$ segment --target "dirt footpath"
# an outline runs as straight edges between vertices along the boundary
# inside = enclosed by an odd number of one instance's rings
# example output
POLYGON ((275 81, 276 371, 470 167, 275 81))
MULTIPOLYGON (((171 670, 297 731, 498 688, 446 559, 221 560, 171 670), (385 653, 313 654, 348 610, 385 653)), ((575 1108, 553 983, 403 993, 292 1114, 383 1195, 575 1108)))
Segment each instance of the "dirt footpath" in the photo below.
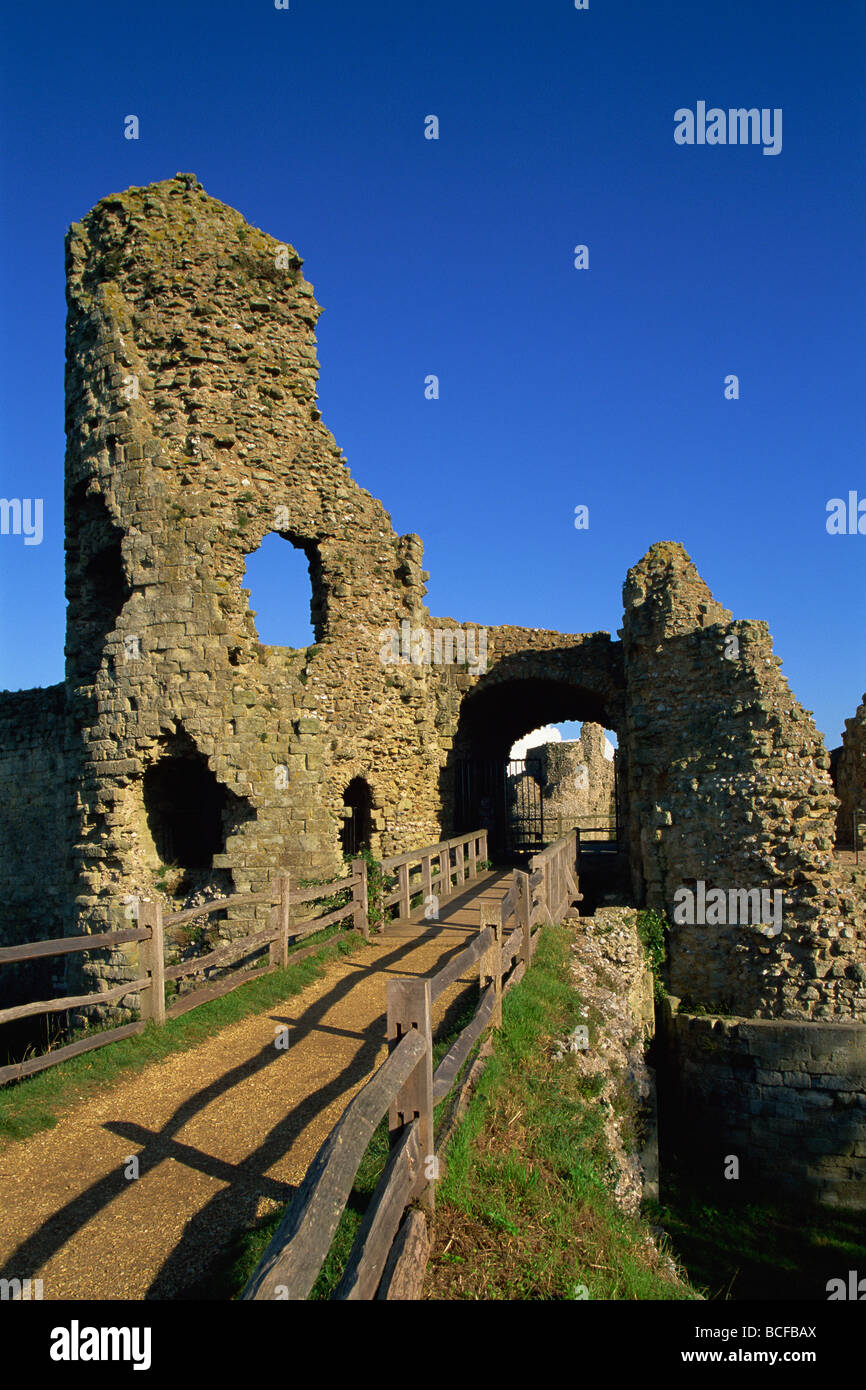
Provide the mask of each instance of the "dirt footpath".
MULTIPOLYGON (((325 976, 285 1002, 222 1030, 203 1045, 155 1064, 72 1108, 55 1127, 0 1151, 0 1278, 42 1278, 44 1299, 147 1299, 207 1297, 210 1272, 234 1237, 261 1215, 285 1204, 349 1100, 385 1056, 385 990, 387 977, 431 975, 478 931, 479 902, 503 897, 511 876, 487 872, 441 906, 439 923, 411 922, 375 938, 371 946, 328 966, 325 976), (276 1031, 289 1027, 289 1048, 275 1048, 276 1031), (138 1178, 124 1176, 132 1156, 138 1158, 138 1178)), ((477 977, 477 965, 442 997, 433 1024, 459 1007, 459 997, 477 977)))

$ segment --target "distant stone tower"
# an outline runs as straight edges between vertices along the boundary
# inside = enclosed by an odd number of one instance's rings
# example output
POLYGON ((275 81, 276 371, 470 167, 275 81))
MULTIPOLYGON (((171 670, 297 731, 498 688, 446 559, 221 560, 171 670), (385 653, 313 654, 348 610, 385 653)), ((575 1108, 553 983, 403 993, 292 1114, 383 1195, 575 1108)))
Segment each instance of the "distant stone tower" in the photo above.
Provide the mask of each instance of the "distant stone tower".
POLYGON ((838 752, 836 772, 836 783, 840 804, 837 819, 837 834, 841 845, 866 849, 866 693, 853 718, 846 719, 842 745, 838 752))
POLYGON ((578 825, 584 828, 614 828, 616 820, 615 761, 605 756, 606 733, 600 724, 584 721, 579 739, 547 743, 531 750, 529 757, 544 789, 544 817, 555 825, 578 825))

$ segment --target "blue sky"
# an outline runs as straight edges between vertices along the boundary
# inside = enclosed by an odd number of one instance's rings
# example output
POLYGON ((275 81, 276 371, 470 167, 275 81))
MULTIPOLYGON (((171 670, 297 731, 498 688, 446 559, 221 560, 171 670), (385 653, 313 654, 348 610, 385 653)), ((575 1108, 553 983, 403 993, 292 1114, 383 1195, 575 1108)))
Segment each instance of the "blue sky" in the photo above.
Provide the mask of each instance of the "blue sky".
MULTIPOLYGON (((581 12, 568 0, 444 0, 432 7, 387 0, 293 0, 284 12, 268 0, 47 4, 7 7, 2 20, 0 276, 0 496, 44 498, 43 544, 0 535, 0 687, 23 688, 62 679, 64 617, 62 515, 65 228, 108 193, 188 171, 257 226, 297 247, 324 313, 318 327, 321 409, 358 482, 384 501, 396 529, 423 537, 431 614, 583 632, 619 628, 624 575, 654 540, 681 540, 719 600, 739 617, 767 620, 787 679, 833 747, 866 688, 864 641, 866 536, 827 535, 827 501, 866 490, 863 450, 864 5, 738 0, 722 6, 594 0, 581 12), (767 157, 759 146, 676 145, 673 112, 703 100, 710 106, 782 108, 783 150, 767 157), (139 116, 140 140, 123 139, 124 116, 139 116), (589 270, 574 269, 575 244, 589 246, 589 270), (439 141, 423 138, 426 115, 439 116, 439 141), (724 399, 724 378, 739 376, 740 399, 724 399), (574 529, 576 505, 589 506, 589 530, 574 529), (439 376, 440 399, 425 400, 424 380, 439 376)), ((305 642, 307 579, 251 570, 262 639, 305 642)))

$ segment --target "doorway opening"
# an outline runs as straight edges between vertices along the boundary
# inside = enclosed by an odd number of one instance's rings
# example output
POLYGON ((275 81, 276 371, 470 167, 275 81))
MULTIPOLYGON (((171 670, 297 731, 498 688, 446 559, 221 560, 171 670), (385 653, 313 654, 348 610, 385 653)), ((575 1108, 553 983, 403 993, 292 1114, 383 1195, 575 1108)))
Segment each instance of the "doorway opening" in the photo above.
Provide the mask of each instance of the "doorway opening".
POLYGON ((349 858, 354 858, 370 848, 372 825, 372 793, 368 783, 362 777, 355 777, 348 785, 343 795, 344 817, 340 835, 342 853, 349 858))

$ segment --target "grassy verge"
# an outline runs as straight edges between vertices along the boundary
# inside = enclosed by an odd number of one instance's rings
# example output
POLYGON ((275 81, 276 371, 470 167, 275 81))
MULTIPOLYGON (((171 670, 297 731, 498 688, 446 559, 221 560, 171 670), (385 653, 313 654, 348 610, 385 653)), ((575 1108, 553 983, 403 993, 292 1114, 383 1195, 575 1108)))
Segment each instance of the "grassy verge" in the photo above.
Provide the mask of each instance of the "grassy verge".
POLYGON ((504 1001, 502 1029, 495 1035, 494 1050, 462 1124, 448 1146, 444 1177, 437 1194, 436 1237, 425 1286, 425 1297, 441 1299, 519 1300, 605 1299, 677 1300, 701 1298, 699 1291, 677 1278, 653 1245, 647 1224, 622 1214, 610 1194, 611 1161, 604 1140, 602 1115, 595 1099, 598 1079, 581 1080, 569 1056, 553 1058, 550 1041, 571 1031, 580 1021, 581 1002, 570 980, 570 932, 563 926, 543 930, 531 971, 504 1001))
POLYGON ((171 1054, 194 1048, 224 1027, 269 1008, 281 1000, 298 993, 314 980, 321 977, 330 962, 356 950, 364 943, 360 933, 341 931, 338 925, 321 933, 321 949, 299 961, 252 981, 219 998, 204 1003, 161 1027, 150 1023, 144 1032, 82 1055, 0 1090, 0 1147, 55 1125, 60 1115, 86 1096, 114 1083, 125 1073, 137 1071, 171 1054))
POLYGON ((681 1181, 671 1174, 664 1183, 665 1204, 656 1209, 656 1218, 665 1229, 678 1259, 685 1265, 691 1278, 705 1287, 708 1298, 715 1300, 827 1300, 826 1284, 831 1278, 847 1278, 849 1269, 866 1269, 866 1235, 862 1213, 807 1209, 802 1205, 766 1204, 737 1198, 736 1183, 726 1183, 726 1191, 696 1189, 689 1174, 681 1181))

